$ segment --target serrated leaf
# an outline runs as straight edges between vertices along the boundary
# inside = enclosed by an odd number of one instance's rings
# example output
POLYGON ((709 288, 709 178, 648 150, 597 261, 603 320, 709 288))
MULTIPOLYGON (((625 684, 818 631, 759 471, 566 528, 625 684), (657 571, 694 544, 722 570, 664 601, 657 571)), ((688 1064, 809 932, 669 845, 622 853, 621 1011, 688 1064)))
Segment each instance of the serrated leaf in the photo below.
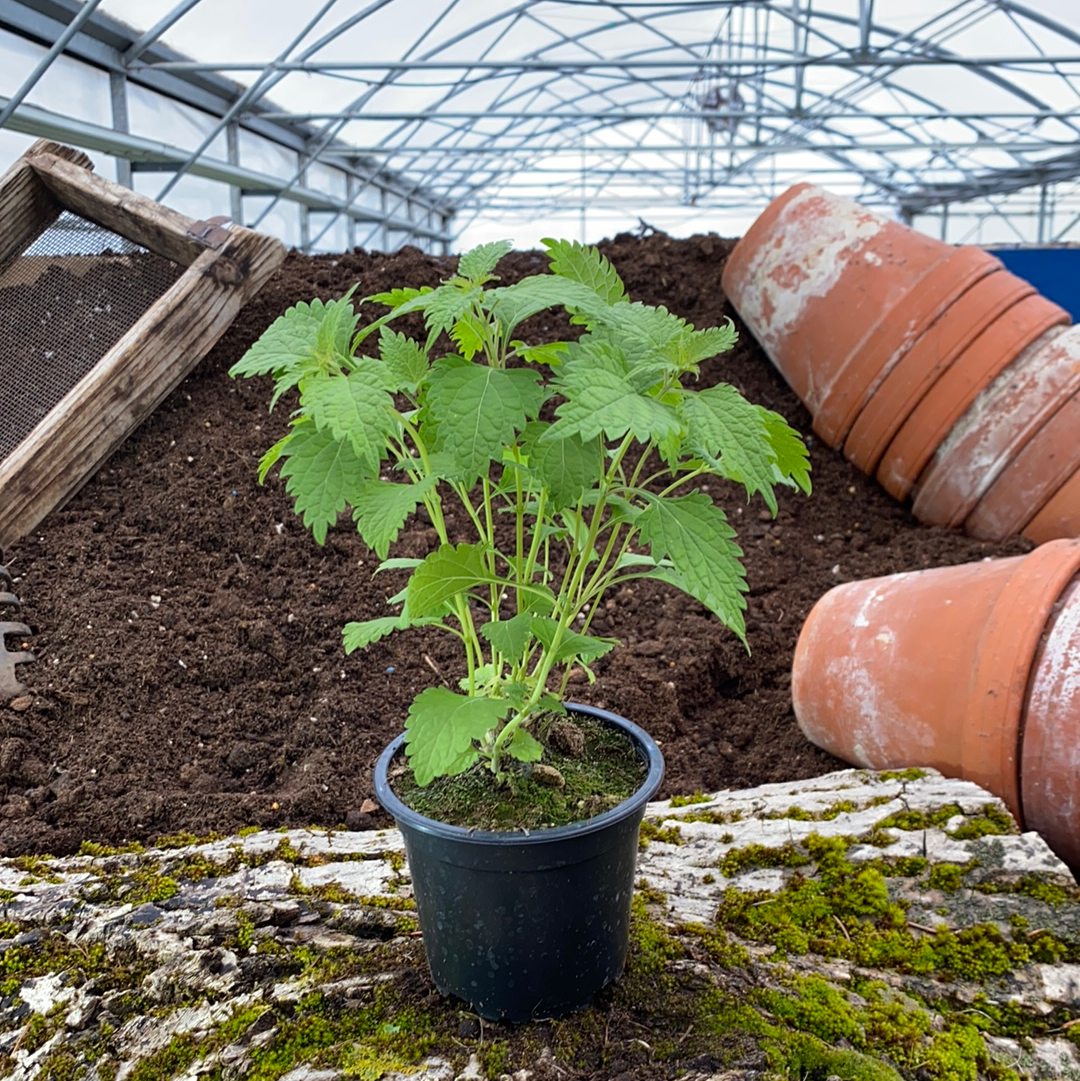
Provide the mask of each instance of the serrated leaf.
POLYGON ((595 247, 586 246, 574 241, 545 238, 540 242, 547 250, 552 272, 564 278, 581 283, 594 291, 608 304, 615 304, 625 299, 625 287, 614 267, 595 247))
POLYGON ((325 314, 323 302, 317 299, 310 303, 301 301, 279 316, 248 349, 242 358, 228 370, 231 377, 279 374, 291 370, 316 356, 319 330, 325 314))
POLYGON ((529 762, 537 761, 542 758, 544 749, 541 743, 523 728, 519 727, 514 732, 505 749, 514 758, 520 761, 529 762))
POLYGON ((483 740, 487 732, 504 720, 511 707, 509 701, 461 695, 442 687, 430 687, 419 693, 410 707, 406 723, 405 749, 417 783, 423 788, 436 777, 459 773, 474 763, 478 757, 472 742, 483 740))
POLYGON ((406 603, 410 612, 417 616, 438 614, 443 603, 491 579, 479 544, 463 544, 456 546, 445 544, 427 556, 415 570, 407 586, 406 603))
POLYGON ((512 250, 513 245, 510 239, 485 243, 478 246, 461 256, 457 272, 459 276, 479 284, 487 280, 500 260, 512 250))
POLYGON ((649 544, 652 557, 659 562, 668 558, 672 568, 659 568, 649 576, 670 582, 699 601, 712 611, 745 643, 744 609, 747 586, 739 548, 733 541, 735 534, 723 512, 703 493, 697 492, 686 496, 662 498, 642 490, 639 495, 649 503, 638 519, 642 538, 649 544))
POLYGON ((524 658, 531 634, 532 616, 526 611, 504 620, 491 621, 479 627, 479 633, 510 663, 517 663, 524 658))
POLYGON ((585 443, 601 435, 611 440, 620 439, 629 432, 640 442, 657 441, 677 435, 681 430, 681 419, 672 407, 638 391, 631 379, 621 350, 608 344, 593 342, 589 353, 597 358, 597 364, 577 363, 564 365, 555 381, 566 400, 555 409, 558 419, 543 437, 543 442, 578 435, 585 443))
POLYGON ((406 484, 395 484, 376 479, 364 482, 357 490, 351 500, 354 521, 365 543, 374 550, 380 560, 385 560, 390 546, 396 539, 407 518, 414 512, 427 493, 436 486, 436 478, 426 477, 414 483, 406 484))
POLYGON ((788 425, 782 416, 761 406, 757 406, 763 416, 771 448, 775 457, 775 466, 781 478, 792 481, 807 495, 811 494, 809 453, 803 440, 797 431, 788 425))
POLYGON ((415 626, 434 624, 440 622, 437 617, 410 618, 406 611, 396 616, 382 617, 369 620, 349 622, 343 627, 343 643, 346 654, 350 654, 358 649, 362 649, 399 630, 403 630, 415 626))
MULTIPOLYGON (((613 639, 606 639, 590 636, 566 630, 553 655, 555 661, 578 660, 587 663, 596 659, 610 651, 618 642, 613 639)), ((532 632, 548 651, 552 651, 559 622, 551 618, 533 617, 532 624, 532 632)))
MULTIPOLYGON (((578 435, 571 435, 566 438, 548 441, 538 438, 527 447, 530 467, 548 490, 553 508, 573 507, 602 473, 604 467, 602 447, 598 439, 583 441, 578 435)), ((546 424, 538 433, 546 430, 546 424)))
POLYGON ((463 290, 452 284, 443 284, 428 297, 424 309, 425 320, 428 330, 426 349, 430 350, 441 333, 450 331, 481 297, 484 291, 478 287, 463 290))
POLYGON ((263 484, 270 470, 286 452, 296 430, 295 424, 286 435, 267 450, 260 458, 258 472, 258 481, 263 484))
POLYGON ((357 457, 349 442, 337 439, 329 429, 320 430, 308 423, 294 427, 280 472, 286 480, 286 490, 293 497, 295 509, 320 545, 324 543, 328 527, 333 524, 359 488, 370 476, 369 464, 357 457))
POLYGON ((466 360, 470 360, 484 349, 486 323, 474 313, 468 310, 453 326, 450 331, 450 336, 457 346, 461 354, 466 360))
POLYGON ((386 447, 386 436, 394 425, 393 399, 384 388, 377 373, 366 367, 346 375, 318 375, 304 382, 301 397, 301 406, 319 430, 329 431, 335 439, 349 443, 357 457, 368 465, 369 471, 377 471, 386 447))
POLYGON ((423 311, 431 301, 437 291, 426 286, 419 289, 405 288, 398 288, 363 298, 361 303, 376 302, 389 305, 393 310, 364 327, 356 335, 353 345, 354 349, 363 340, 392 320, 416 311, 423 311))
POLYGON ((760 493, 771 511, 776 514, 777 506, 773 488, 776 478, 774 469, 775 457, 766 420, 760 407, 747 401, 737 389, 727 384, 719 384, 698 392, 687 391, 678 408, 686 424, 685 442, 690 451, 705 459, 716 472, 743 485, 749 498, 756 492, 760 493))
POLYGON ((496 369, 477 364, 452 363, 441 361, 433 367, 428 395, 428 418, 436 430, 436 450, 452 454, 463 478, 468 482, 487 472, 490 462, 501 459, 502 445, 511 443, 530 417, 535 416, 544 400, 545 391, 539 382, 539 373, 529 369, 496 369))
POLYGON ((349 356, 351 349, 351 343, 359 316, 350 301, 354 286, 344 298, 328 302, 324 306, 324 310, 317 336, 317 348, 321 359, 327 361, 336 356, 349 356))
POLYGON ((426 376, 428 369, 428 357, 417 342, 405 335, 384 326, 380 331, 379 348, 381 360, 387 371, 392 389, 414 392, 426 376))
POLYGON ((382 561, 373 573, 377 574, 384 571, 399 569, 412 569, 420 565, 423 560, 415 557, 394 557, 383 559, 382 561))
POLYGON ((547 343, 531 347, 520 341, 510 343, 522 358, 528 362, 553 368, 559 367, 564 361, 567 348, 569 343, 562 341, 547 343))
POLYGON ((549 274, 527 276, 512 285, 490 290, 486 294, 484 303, 491 315, 498 320, 504 336, 508 336, 522 321, 539 312, 560 306, 586 315, 592 320, 607 304, 591 289, 579 283, 549 274))

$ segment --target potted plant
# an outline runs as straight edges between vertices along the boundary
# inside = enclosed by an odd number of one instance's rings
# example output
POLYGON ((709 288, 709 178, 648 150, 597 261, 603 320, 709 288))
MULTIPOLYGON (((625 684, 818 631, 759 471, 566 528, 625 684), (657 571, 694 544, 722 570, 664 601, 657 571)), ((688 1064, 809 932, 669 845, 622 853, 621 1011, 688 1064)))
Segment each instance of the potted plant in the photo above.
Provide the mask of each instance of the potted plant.
POLYGON ((604 711, 563 701, 571 671, 584 671, 618 643, 589 633, 596 606, 610 589, 638 578, 659 579, 684 591, 720 618, 744 642, 745 578, 732 526, 697 482, 717 476, 736 481, 775 512, 777 484, 810 490, 807 452, 785 420, 722 383, 696 390, 683 384, 737 339, 733 324, 699 330, 663 308, 631 303, 613 266, 594 247, 545 240, 550 270, 502 287, 493 272, 511 244, 487 243, 461 257, 456 274, 436 288, 402 288, 365 298, 391 310, 360 330, 351 298, 297 304, 274 322, 231 371, 233 375, 274 377, 272 405, 294 387, 300 396, 288 433, 261 459, 260 480, 277 464, 297 512, 320 544, 345 508, 385 569, 410 571, 389 615, 344 627, 345 651, 366 647, 391 633, 419 626, 438 628, 459 641, 463 674, 458 689, 431 685, 415 696, 400 734, 376 766, 376 794, 402 828, 430 967, 439 989, 460 995, 483 1016, 517 1020, 569 1012, 585 1004, 621 970, 627 946, 638 826, 663 773, 660 752, 642 728, 604 711), (566 778, 587 733, 618 736, 634 767, 627 792, 611 806, 602 794, 564 796, 558 820, 544 799, 570 788, 566 778), (408 517, 425 513, 439 542, 424 558, 392 558, 389 551, 408 517), (564 308, 580 335, 528 343, 519 336, 530 316, 564 308), (391 328, 395 320, 421 313, 427 338, 417 341, 391 328), (541 819, 506 819, 508 813, 539 804, 541 819), (464 814, 445 811, 431 793, 464 804, 464 814), (480 803, 494 803, 493 817, 470 817, 480 803))

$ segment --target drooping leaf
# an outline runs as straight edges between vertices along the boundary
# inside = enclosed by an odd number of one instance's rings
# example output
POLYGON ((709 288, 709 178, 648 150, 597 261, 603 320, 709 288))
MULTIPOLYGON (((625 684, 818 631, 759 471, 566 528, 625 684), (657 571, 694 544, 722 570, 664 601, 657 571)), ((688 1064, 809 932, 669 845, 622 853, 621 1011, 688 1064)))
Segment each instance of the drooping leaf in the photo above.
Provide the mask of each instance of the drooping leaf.
POLYGON ((365 481, 357 490, 351 499, 354 521, 365 543, 374 550, 380 560, 385 560, 390 546, 396 539, 405 522, 436 483, 433 477, 425 477, 414 483, 406 484, 395 484, 376 479, 365 481))
POLYGON ((778 414, 761 406, 757 406, 764 418, 769 441, 774 455, 776 468, 781 478, 794 482, 806 495, 810 495, 812 489, 810 475, 809 453, 800 435, 778 414))
POLYGON ((735 534, 723 512, 704 493, 696 492, 686 496, 661 498, 643 490, 639 494, 649 503, 638 519, 642 537, 649 545, 652 557, 659 562, 668 558, 672 569, 660 567, 649 576, 671 582, 706 606, 745 643, 744 609, 747 586, 741 559, 742 552, 733 541, 735 534))
POLYGON ((545 392, 539 381, 539 373, 530 369, 495 369, 479 364, 439 361, 432 370, 428 400, 428 416, 436 431, 436 449, 452 455, 463 478, 468 482, 487 472, 491 460, 500 460, 502 446, 513 442, 517 433, 540 408, 545 392))
POLYGON ((775 457, 765 417, 760 407, 747 401, 736 388, 727 384, 719 384, 697 392, 687 391, 678 407, 686 425, 686 446, 709 463, 718 474, 744 485, 748 499, 756 492, 761 494, 770 510, 775 514, 777 505, 773 489, 776 478, 774 467, 775 457))
POLYGON ((479 627, 479 632, 503 657, 508 663, 518 663, 524 658, 531 634, 532 616, 526 611, 504 620, 491 621, 479 627))
POLYGON ((349 443, 357 457, 368 465, 369 471, 376 471, 386 448, 385 436, 391 431, 394 424, 393 400, 383 387, 379 374, 369 366, 346 375, 318 375, 304 382, 300 404, 318 429, 329 431, 335 439, 349 443))
POLYGON ((435 777, 457 774, 473 764, 478 756, 473 746, 473 740, 482 740, 488 731, 504 720, 511 707, 507 700, 460 695, 443 687, 430 687, 419 693, 410 707, 406 723, 405 749, 418 786, 427 786, 435 777))
POLYGON ((409 611, 416 616, 438 614, 443 603, 490 580, 482 549, 479 544, 461 544, 457 546, 443 544, 435 551, 429 554, 414 571, 407 586, 406 601, 409 611))
POLYGON ((489 277, 500 260, 512 250, 513 245, 511 240, 501 240, 481 244, 462 255, 459 261, 457 274, 461 277, 478 284, 483 284, 489 277))
POLYGON ((436 624, 440 620, 435 617, 412 618, 404 611, 396 616, 381 617, 364 621, 348 622, 343 629, 343 643, 346 654, 350 654, 358 649, 365 648, 394 632, 416 626, 436 624))
POLYGON ((426 349, 430 350, 441 333, 449 333, 455 325, 472 307, 481 298, 483 291, 478 287, 464 290, 452 284, 444 284, 433 292, 425 305, 424 312, 428 333, 426 349))
POLYGON ((351 302, 351 296, 355 289, 355 285, 345 297, 324 304, 324 312, 317 335, 317 347, 321 361, 325 363, 336 357, 349 357, 351 343, 359 317, 351 302))
POLYGON ((503 335, 509 335, 525 319, 543 310, 559 307, 581 312, 593 319, 598 312, 607 307, 606 302, 587 286, 549 274, 527 276, 512 285, 489 290, 485 298, 485 305, 493 316, 498 319, 503 335))
POLYGON ((574 241, 545 238, 540 242, 547 249, 552 273, 587 286, 594 291, 607 303, 613 305, 625 299, 625 287, 614 267, 595 247, 586 246, 574 241))
POLYGON ((528 362, 553 368, 560 366, 564 361, 568 343, 561 341, 553 342, 531 347, 520 341, 515 341, 510 343, 521 357, 528 362))
POLYGON ((307 423, 294 426, 280 472, 286 483, 286 490, 293 497, 295 509, 320 545, 324 543, 328 527, 333 524, 365 480, 370 479, 371 471, 369 463, 358 458, 349 442, 337 439, 329 429, 320 430, 313 424, 307 423))

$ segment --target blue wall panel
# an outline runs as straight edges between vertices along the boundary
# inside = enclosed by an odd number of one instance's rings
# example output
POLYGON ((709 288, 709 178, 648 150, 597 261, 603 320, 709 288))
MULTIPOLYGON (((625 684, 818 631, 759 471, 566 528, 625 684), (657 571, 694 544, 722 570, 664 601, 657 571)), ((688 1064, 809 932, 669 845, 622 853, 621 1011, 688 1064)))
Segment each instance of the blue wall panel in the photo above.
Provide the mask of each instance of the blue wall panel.
POLYGON ((987 247, 989 251, 1003 262, 1007 270, 1031 283, 1045 296, 1063 307, 1072 315, 1074 322, 1080 322, 1080 247, 1036 248, 1032 247, 999 248, 987 247))

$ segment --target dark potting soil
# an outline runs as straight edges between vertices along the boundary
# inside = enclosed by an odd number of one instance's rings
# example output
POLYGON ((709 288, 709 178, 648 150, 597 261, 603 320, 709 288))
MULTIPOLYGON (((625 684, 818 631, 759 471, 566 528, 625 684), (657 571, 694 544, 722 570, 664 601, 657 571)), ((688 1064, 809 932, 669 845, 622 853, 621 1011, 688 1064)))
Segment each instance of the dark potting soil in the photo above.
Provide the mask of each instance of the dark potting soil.
MULTIPOLYGON (((30 693, 0 708, 0 854, 72 852, 84 839, 113 844, 181 833, 233 832, 244 826, 384 826, 389 818, 373 803, 372 762, 401 727, 410 699, 424 686, 457 680, 456 653, 437 633, 415 630, 345 658, 340 640, 344 622, 387 614, 385 602, 402 584, 393 574, 371 575, 377 560, 345 521, 321 549, 298 522, 276 474, 261 488, 255 479, 258 456, 286 430, 287 406, 268 416, 269 382, 228 379, 227 369, 274 318, 297 299, 334 298, 359 281, 358 297, 400 285, 436 285, 456 262, 407 249, 391 255, 362 252, 312 258, 293 253, 210 354, 73 499, 5 554, 33 634, 34 663, 18 666, 30 693)), ((924 525, 839 455, 811 439, 814 495, 783 491, 777 519, 733 485, 710 486, 740 534, 750 585, 747 625, 751 654, 700 606, 659 583, 638 584, 609 597, 592 630, 621 639, 624 646, 596 663, 597 681, 573 684, 573 698, 623 714, 648 729, 665 751, 667 771, 661 797, 819 775, 843 764, 803 739, 790 708, 790 665, 799 628, 817 597, 843 581, 1026 551, 1026 541, 990 544, 924 525)), ((719 282, 731 241, 710 235, 681 240, 623 235, 603 244, 635 299, 665 306, 703 327, 732 315, 719 282)), ((702 383, 728 381, 809 435, 809 416, 746 332, 735 350, 703 365, 702 383)), ((430 526, 414 521, 394 548, 397 555, 424 555, 435 537, 430 526)), ((545 269, 542 253, 520 253, 501 265, 504 281, 545 269)))

